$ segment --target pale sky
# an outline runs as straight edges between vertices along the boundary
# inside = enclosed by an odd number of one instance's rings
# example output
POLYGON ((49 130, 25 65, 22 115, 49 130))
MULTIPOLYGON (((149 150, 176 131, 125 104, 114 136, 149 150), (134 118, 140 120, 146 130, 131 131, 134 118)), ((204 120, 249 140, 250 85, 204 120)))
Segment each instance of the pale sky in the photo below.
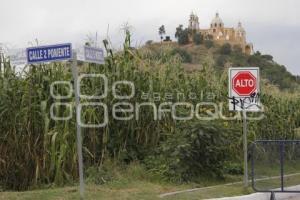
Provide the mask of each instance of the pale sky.
POLYGON ((133 40, 135 45, 140 45, 149 40, 159 40, 158 31, 158 27, 164 23, 167 33, 174 39, 175 28, 180 24, 187 26, 189 14, 193 11, 199 16, 200 28, 207 28, 215 14, 218 11, 226 27, 236 27, 240 20, 247 32, 247 41, 253 43, 255 49, 267 54, 271 54, 277 62, 286 66, 291 73, 300 75, 300 14, 299 10, 300 6, 300 1, 294 0, 177 0, 66 0, 0 0, 0 43, 4 43, 10 47, 26 47, 37 38, 43 45, 68 42, 75 44, 83 43, 88 34, 93 35, 97 32, 99 42, 106 38, 107 32, 116 49, 119 47, 123 38, 123 34, 121 28, 125 23, 129 23, 132 27, 133 40))

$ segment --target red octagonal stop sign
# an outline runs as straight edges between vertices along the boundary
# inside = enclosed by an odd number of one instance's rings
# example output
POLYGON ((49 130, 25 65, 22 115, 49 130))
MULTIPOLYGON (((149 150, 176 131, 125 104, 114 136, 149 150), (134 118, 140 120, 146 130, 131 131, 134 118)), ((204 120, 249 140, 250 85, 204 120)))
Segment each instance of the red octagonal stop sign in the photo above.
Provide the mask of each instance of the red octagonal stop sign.
POLYGON ((232 82, 232 87, 233 89, 238 95, 243 96, 249 96, 256 90, 257 86, 257 81, 255 77, 251 72, 247 71, 242 71, 240 72, 239 72, 233 77, 232 82))

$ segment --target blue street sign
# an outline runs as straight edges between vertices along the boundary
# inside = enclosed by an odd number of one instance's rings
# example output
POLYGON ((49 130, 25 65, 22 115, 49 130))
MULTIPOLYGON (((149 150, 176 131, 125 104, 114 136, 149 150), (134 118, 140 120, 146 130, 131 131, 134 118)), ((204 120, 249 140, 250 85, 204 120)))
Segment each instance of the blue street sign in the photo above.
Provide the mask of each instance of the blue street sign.
POLYGON ((101 48, 97 48, 86 46, 84 46, 84 60, 87 62, 93 63, 102 64, 104 63, 104 59, 103 50, 101 48))
POLYGON ((62 44, 45 46, 31 47, 26 49, 27 63, 31 64, 36 63, 46 62, 55 61, 69 60, 72 59, 72 45, 69 43, 65 43, 67 44, 62 44))

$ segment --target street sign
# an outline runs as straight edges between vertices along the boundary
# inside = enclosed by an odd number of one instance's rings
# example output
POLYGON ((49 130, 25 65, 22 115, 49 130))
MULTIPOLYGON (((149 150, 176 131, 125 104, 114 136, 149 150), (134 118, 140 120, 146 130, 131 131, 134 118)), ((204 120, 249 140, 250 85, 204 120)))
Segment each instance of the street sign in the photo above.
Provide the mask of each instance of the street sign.
POLYGON ((104 59, 103 50, 101 48, 97 48, 86 46, 85 45, 84 50, 85 61, 88 62, 100 64, 103 64, 104 63, 104 59))
POLYGON ((84 46, 83 48, 79 48, 77 51, 77 59, 86 62, 100 64, 104 64, 104 56, 103 49, 99 48, 92 47, 88 46, 84 46))
POLYGON ((244 67, 242 68, 229 68, 229 110, 234 111, 260 111, 261 109, 259 98, 260 94, 259 93, 259 68, 255 67, 244 67))
POLYGON ((65 43, 67 44, 62 44, 45 46, 31 47, 26 49, 27 63, 29 64, 45 62, 57 61, 70 60, 72 59, 72 45, 69 43, 65 43))

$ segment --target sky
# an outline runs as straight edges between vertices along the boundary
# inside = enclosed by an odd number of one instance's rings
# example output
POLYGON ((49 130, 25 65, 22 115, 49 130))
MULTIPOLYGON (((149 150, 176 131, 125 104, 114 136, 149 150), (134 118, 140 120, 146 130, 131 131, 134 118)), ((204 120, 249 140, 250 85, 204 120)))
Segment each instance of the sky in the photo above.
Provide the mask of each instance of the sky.
POLYGON ((199 16, 200 28, 208 28, 210 23, 216 12, 218 11, 226 27, 236 27, 240 20, 247 32, 247 41, 253 43, 255 51, 273 55, 275 61, 286 66, 291 73, 300 75, 300 11, 300 1, 293 0, 182 0, 63 0, 0 0, 0 42, 11 48, 29 47, 37 39, 41 45, 71 42, 77 46, 85 41, 89 35, 95 38, 96 32, 99 43, 108 36, 115 48, 120 48, 124 35, 121 28, 126 24, 130 24, 134 45, 140 46, 148 40, 159 41, 158 30, 159 25, 165 25, 167 34, 174 40, 175 29, 180 24, 187 26, 189 16, 192 11, 199 16))

